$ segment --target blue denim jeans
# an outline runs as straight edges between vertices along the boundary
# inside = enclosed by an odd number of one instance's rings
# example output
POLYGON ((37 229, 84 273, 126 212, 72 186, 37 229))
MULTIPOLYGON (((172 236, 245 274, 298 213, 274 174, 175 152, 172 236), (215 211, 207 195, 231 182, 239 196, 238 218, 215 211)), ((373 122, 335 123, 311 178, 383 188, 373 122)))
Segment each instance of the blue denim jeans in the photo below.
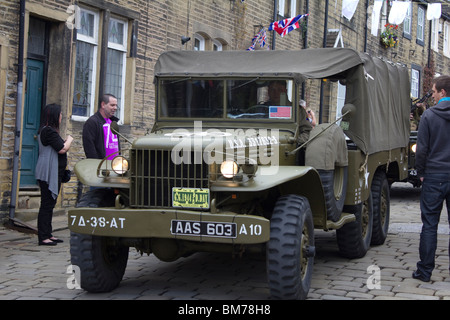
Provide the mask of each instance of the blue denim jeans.
MULTIPOLYGON (((420 203, 422 223, 423 223, 420 239, 420 244, 419 248, 420 260, 417 265, 418 270, 426 277, 430 277, 435 265, 435 255, 437 244, 437 231, 444 200, 446 201, 447 210, 449 222, 450 222, 450 174, 426 174, 423 182, 420 203)), ((449 243, 449 251, 450 249, 450 241, 449 243)))

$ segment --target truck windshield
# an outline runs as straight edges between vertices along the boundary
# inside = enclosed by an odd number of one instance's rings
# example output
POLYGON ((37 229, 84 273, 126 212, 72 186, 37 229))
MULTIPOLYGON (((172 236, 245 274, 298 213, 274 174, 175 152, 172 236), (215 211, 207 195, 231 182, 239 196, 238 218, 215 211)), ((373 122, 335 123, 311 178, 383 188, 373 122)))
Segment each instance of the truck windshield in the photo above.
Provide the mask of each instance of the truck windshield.
POLYGON ((174 79, 160 80, 159 93, 159 114, 161 118, 230 119, 228 120, 248 119, 290 120, 294 115, 292 92, 292 80, 248 79, 241 80, 231 79, 210 80, 202 79, 186 78, 184 79, 174 79))

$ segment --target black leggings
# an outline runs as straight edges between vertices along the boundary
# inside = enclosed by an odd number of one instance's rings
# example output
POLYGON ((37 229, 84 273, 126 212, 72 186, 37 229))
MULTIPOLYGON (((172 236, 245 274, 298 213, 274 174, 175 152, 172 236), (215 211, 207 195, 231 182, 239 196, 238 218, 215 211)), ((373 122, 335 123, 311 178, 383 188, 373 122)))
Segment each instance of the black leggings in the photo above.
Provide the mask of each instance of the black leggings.
MULTIPOLYGON (((40 186, 41 192, 41 202, 38 217, 38 238, 39 242, 48 239, 52 237, 52 222, 53 210, 57 202, 57 198, 53 200, 52 194, 50 190, 47 182, 38 180, 40 186)), ((58 186, 58 195, 60 188, 61 184, 59 181, 58 186)))

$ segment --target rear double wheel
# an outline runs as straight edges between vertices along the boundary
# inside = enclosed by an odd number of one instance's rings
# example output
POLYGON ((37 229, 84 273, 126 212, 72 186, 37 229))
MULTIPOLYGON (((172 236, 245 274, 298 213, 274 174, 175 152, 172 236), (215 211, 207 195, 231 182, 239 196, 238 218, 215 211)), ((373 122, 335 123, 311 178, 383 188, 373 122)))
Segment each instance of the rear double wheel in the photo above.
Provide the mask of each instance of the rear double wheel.
POLYGON ((375 174, 372 182, 371 191, 373 199, 373 227, 371 243, 373 245, 380 245, 384 243, 387 236, 389 227, 390 211, 390 189, 386 174, 383 170, 378 170, 375 174))
POLYGON ((372 195, 370 192, 368 199, 358 205, 344 206, 344 212, 354 214, 357 220, 346 224, 341 228, 336 230, 337 242, 340 254, 345 257, 351 259, 364 257, 370 247, 372 235, 373 221, 373 212, 372 195))
POLYGON ((311 282, 315 251, 314 242, 314 228, 312 214, 308 200, 304 197, 296 195, 287 195, 279 198, 275 206, 271 220, 270 237, 267 247, 266 261, 267 265, 267 273, 271 296, 275 299, 306 299, 310 286, 311 282))

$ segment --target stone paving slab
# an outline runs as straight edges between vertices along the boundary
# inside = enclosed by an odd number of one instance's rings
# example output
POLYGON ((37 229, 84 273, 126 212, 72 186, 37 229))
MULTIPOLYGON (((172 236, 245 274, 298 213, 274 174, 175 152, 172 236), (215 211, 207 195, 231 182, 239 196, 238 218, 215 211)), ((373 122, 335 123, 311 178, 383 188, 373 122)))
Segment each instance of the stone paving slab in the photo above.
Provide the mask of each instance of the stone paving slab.
MULTIPOLYGON (((269 291, 266 280, 265 259, 262 255, 245 255, 241 258, 222 254, 200 253, 169 263, 159 261, 156 257, 138 254, 135 249, 130 249, 128 265, 121 285, 111 293, 93 294, 74 288, 67 270, 70 266, 69 239, 66 216, 54 217, 53 224, 56 236, 66 241, 54 247, 37 247, 37 235, 26 234, 0 227, 0 300, 153 300, 269 300, 269 291)), ((446 214, 442 214, 436 259, 436 269, 429 284, 410 278, 418 258, 419 232, 421 227, 419 204, 420 189, 415 189, 406 184, 394 184, 391 191, 391 227, 384 245, 372 247, 364 258, 350 260, 339 256, 335 232, 316 231, 316 244, 317 250, 312 281, 308 299, 317 300, 450 300, 450 286, 448 244, 448 224, 446 214), (375 277, 379 282, 371 282, 375 277)))

